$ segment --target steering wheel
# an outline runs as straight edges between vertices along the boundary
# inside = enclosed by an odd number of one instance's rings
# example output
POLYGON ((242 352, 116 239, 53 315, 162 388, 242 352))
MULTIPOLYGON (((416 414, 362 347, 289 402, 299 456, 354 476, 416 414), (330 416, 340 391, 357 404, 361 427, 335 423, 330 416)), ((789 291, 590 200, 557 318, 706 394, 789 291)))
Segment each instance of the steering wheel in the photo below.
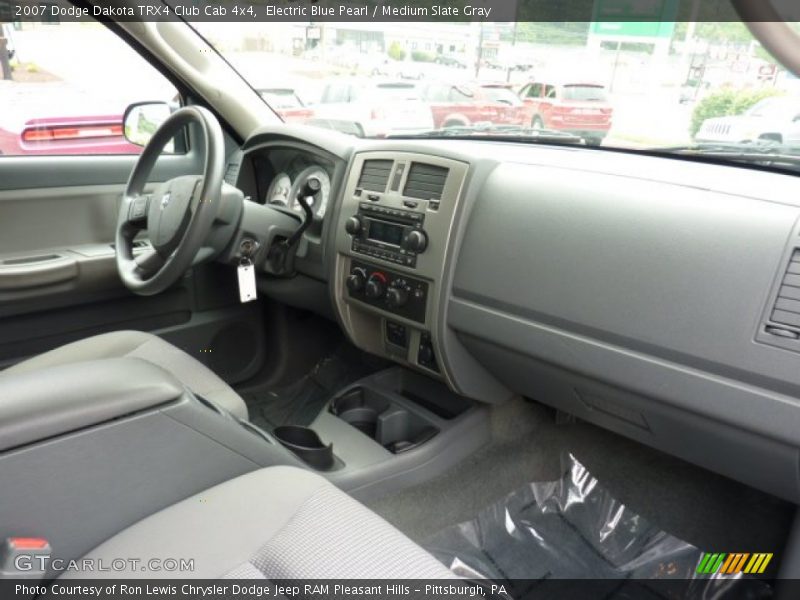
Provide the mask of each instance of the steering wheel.
POLYGON ((225 165, 223 133, 218 121, 210 111, 198 106, 187 106, 176 111, 160 126, 143 150, 130 174, 119 210, 115 237, 117 270, 126 288, 140 295, 152 295, 161 292, 177 281, 203 253, 198 254, 208 237, 220 208, 225 165), (205 154, 203 174, 176 177, 156 186, 154 192, 146 194, 144 190, 153 168, 166 144, 188 124, 196 124, 202 132, 205 154), (134 236, 146 229, 153 249, 134 257, 134 236))

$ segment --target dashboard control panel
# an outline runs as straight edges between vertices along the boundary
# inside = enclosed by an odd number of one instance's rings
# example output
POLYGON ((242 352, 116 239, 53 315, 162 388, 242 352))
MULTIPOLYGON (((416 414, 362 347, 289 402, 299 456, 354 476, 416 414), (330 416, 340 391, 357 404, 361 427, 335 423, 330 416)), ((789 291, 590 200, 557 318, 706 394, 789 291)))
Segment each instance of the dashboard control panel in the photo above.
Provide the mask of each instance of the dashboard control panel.
POLYGON ((425 323, 426 306, 428 294, 428 283, 409 276, 354 260, 351 264, 350 271, 346 279, 346 286, 349 296, 375 307, 421 323, 425 323))
POLYGON ((448 297, 445 282, 451 267, 448 256, 452 248, 453 231, 470 164, 459 160, 422 153, 387 149, 356 152, 343 188, 336 221, 333 225, 335 256, 335 274, 331 281, 338 315, 349 337, 357 347, 448 382, 450 377, 440 340, 442 327, 440 306, 448 297))

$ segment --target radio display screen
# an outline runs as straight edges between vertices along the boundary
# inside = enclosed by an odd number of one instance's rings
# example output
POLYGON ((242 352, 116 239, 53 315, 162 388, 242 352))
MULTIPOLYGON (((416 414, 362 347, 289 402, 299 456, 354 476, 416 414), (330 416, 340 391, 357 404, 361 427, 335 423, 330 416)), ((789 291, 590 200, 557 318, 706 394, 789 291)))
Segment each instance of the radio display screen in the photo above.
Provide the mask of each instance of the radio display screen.
POLYGON ((367 237, 368 239, 396 246, 400 246, 402 241, 404 227, 402 226, 378 220, 369 219, 369 224, 367 237))

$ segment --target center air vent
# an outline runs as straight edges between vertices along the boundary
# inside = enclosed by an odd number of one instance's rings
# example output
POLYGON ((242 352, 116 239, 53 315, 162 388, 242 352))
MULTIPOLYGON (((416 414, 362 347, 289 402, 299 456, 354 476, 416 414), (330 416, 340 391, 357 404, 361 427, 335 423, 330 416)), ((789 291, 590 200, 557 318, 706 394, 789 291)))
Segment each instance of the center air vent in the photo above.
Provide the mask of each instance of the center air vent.
POLYGON ((385 192, 393 164, 393 160, 366 160, 364 164, 357 186, 360 189, 379 192, 385 192))
POLYGON ((795 249, 781 283, 773 310, 770 316, 771 320, 774 322, 797 327, 800 326, 800 249, 795 249))
POLYGON ((412 163, 411 167, 408 174, 403 195, 409 197, 427 200, 440 200, 442 194, 449 170, 445 168, 422 163, 412 163))

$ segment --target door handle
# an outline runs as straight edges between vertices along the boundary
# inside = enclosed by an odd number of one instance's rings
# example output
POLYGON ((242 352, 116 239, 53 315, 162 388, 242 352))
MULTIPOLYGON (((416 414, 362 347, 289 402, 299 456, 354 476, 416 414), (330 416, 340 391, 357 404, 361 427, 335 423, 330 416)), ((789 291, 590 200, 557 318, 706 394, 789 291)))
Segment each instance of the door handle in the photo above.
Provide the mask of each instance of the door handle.
POLYGON ((5 259, 0 261, 0 290, 15 290, 49 285, 73 279, 78 276, 78 262, 73 258, 59 254, 43 255, 5 259))

